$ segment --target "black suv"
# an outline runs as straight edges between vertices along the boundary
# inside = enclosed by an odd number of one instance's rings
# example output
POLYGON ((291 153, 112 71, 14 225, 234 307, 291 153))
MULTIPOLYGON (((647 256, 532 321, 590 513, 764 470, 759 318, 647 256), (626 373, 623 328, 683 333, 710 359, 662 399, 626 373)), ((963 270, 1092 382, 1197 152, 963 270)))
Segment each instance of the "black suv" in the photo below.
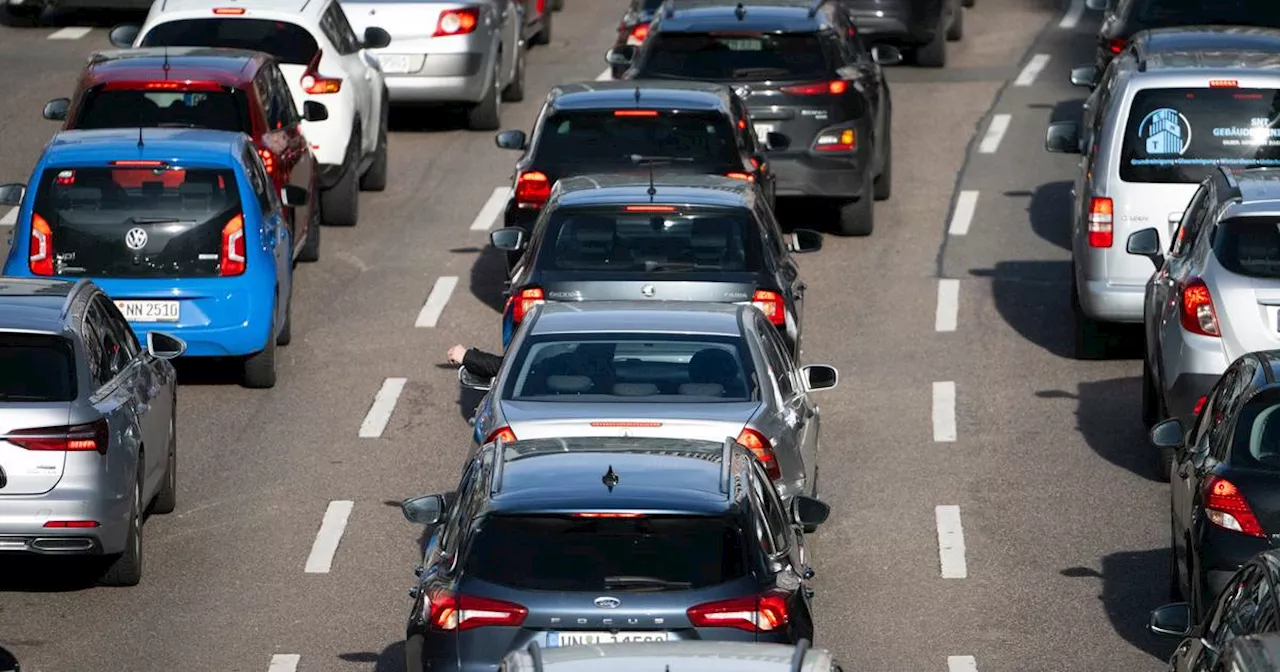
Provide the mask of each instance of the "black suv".
MULTIPOLYGON (((1129 0, 1122 2, 1115 0, 1087 0, 1086 4, 1090 9, 1105 10, 1105 18, 1098 33, 1095 60, 1097 77, 1101 76, 1112 59, 1122 52, 1134 35, 1144 30, 1190 26, 1202 29, 1207 25, 1241 27, 1280 28, 1280 4, 1271 0, 1215 0, 1211 2, 1200 0, 1129 0)), ((1250 31, 1231 30, 1226 33, 1239 32, 1241 37, 1247 39, 1250 31)))
POLYGON ((800 526, 822 524, 830 508, 819 500, 798 494, 786 508, 752 452, 729 437, 723 442, 641 438, 580 438, 495 442, 479 448, 468 463, 456 492, 406 500, 401 509, 411 522, 436 526, 426 543, 406 630, 406 670, 495 670, 505 653, 537 643, 541 648, 616 642, 702 640, 791 643, 813 637, 810 578, 800 526))
POLYGON ((947 43, 962 40, 964 28, 964 13, 962 7, 974 6, 971 0, 837 0, 849 14, 861 36, 869 42, 890 44, 908 50, 918 66, 938 68, 945 67, 947 60, 947 43))
POLYGON ((823 236, 814 230, 798 229, 786 237, 755 184, 711 175, 665 176, 651 184, 646 177, 595 175, 559 181, 531 234, 518 227, 500 229, 489 234, 494 247, 524 256, 512 273, 508 294, 521 300, 508 302, 503 315, 505 348, 522 317, 522 307, 530 300, 684 300, 737 303, 751 301, 765 313, 798 361, 804 286, 792 254, 820 250, 823 236))
POLYGON ((873 201, 890 197, 892 173, 890 92, 880 62, 897 62, 901 55, 891 46, 878 46, 873 57, 855 33, 847 13, 832 0, 760 0, 729 3, 700 0, 669 0, 656 18, 643 45, 616 47, 606 55, 610 64, 628 64, 627 79, 707 80, 730 84, 746 103, 756 135, 767 140, 767 161, 777 176, 777 195, 821 198, 841 205, 838 230, 843 235, 869 235, 874 227, 873 201))
POLYGON ((506 130, 495 136, 499 148, 525 151, 514 167, 512 195, 505 210, 505 225, 531 229, 556 180, 579 175, 635 171, 647 175, 649 171, 632 157, 665 157, 671 160, 661 171, 721 175, 759 183, 772 203, 774 178, 765 163, 742 101, 727 86, 702 82, 657 81, 653 82, 591 82, 554 86, 533 127, 531 139, 521 130, 506 130))

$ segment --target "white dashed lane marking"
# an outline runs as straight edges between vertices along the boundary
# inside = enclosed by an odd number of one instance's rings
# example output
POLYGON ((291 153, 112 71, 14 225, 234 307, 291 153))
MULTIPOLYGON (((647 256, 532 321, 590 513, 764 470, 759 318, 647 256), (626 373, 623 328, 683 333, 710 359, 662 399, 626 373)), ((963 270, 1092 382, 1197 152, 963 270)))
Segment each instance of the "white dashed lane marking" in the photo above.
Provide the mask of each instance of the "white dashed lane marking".
POLYGON ((948 672, 977 672, 977 664, 974 656, 948 656, 948 672))
POLYGON ((93 30, 89 27, 66 27, 54 32, 47 37, 51 40, 75 40, 83 38, 93 30))
POLYGON ((957 435, 955 415, 956 393, 955 383, 951 381, 933 382, 932 405, 932 418, 934 442, 956 442, 957 435))
POLYGON ((431 328, 436 326, 443 311, 447 304, 452 293, 458 284, 459 278, 455 276, 444 276, 437 279, 420 312, 415 323, 416 328, 431 328))
POLYGON ((993 116, 986 132, 979 146, 979 153, 988 154, 992 154, 996 152, 1009 127, 1011 119, 1011 114, 998 114, 993 116))
POLYGON ((405 378, 387 378, 378 392, 359 430, 359 438, 380 438, 394 410, 399 397, 407 381, 405 378))
POLYGON ((1084 0, 1071 0, 1070 4, 1065 14, 1057 26, 1063 29, 1072 29, 1076 27, 1081 19, 1085 8, 1085 4, 1084 0))
POLYGON ((957 327, 959 291, 959 280, 953 279, 939 279, 937 302, 935 318, 935 330, 939 332, 954 332, 957 327))
POLYGON ((296 672, 298 666, 300 661, 300 655, 296 654, 276 654, 272 656, 268 672, 296 672))
POLYGON ((595 77, 595 81, 604 81, 613 79, 612 74, 611 68, 606 68, 605 70, 595 77))
POLYGON ((1031 85, 1045 68, 1050 59, 1050 55, 1041 53, 1033 56, 1019 74, 1014 82, 1015 86, 1025 87, 1031 85))
POLYGON ((511 196, 511 187, 499 187, 494 190, 477 215, 470 226, 471 231, 486 231, 493 227, 499 216, 505 208, 511 196))
POLYGON ((0 216, 0 226, 11 226, 15 225, 19 209, 15 207, 12 208, 2 216, 0 216))
POLYGON ((340 500, 330 502, 324 514, 323 519, 304 569, 304 573, 329 573, 336 553, 353 507, 353 501, 340 500))
POLYGON ((949 227, 949 235, 962 236, 968 234, 976 209, 979 193, 975 190, 964 190, 959 193, 949 227))
POLYGON ((941 570, 941 575, 943 579, 967 578, 964 538, 959 507, 954 505, 940 505, 935 508, 941 570))

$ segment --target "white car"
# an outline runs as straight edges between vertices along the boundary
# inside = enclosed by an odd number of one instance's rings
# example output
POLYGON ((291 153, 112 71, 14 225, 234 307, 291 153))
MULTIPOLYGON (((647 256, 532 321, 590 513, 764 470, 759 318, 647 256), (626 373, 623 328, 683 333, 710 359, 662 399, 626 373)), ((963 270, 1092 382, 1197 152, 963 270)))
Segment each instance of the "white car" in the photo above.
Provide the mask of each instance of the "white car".
POLYGON ((387 132, 389 101, 386 84, 377 60, 368 50, 386 47, 391 39, 386 30, 372 26, 365 29, 363 39, 356 36, 338 0, 155 0, 143 25, 118 25, 109 33, 112 44, 120 48, 173 46, 238 48, 266 52, 276 58, 299 110, 307 100, 323 103, 329 112, 327 120, 302 122, 303 131, 320 165, 321 207, 325 224, 354 227, 358 219, 358 191, 383 191, 387 180, 387 132))

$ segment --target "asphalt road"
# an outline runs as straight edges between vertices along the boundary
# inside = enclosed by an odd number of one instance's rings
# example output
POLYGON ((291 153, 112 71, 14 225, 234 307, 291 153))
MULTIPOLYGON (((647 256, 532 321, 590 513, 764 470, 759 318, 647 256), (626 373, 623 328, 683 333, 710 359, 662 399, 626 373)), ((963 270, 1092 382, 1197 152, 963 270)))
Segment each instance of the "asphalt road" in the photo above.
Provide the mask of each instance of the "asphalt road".
MULTIPOLYGON (((1139 363, 1134 359, 1093 363, 1070 360, 1068 198, 1075 161, 1042 150, 1045 123, 1077 114, 1084 92, 1066 84, 1069 66, 1089 61, 1098 16, 1053 0, 979 0, 946 70, 892 68, 896 195, 877 206, 877 230, 870 239, 827 238, 825 250, 801 260, 810 288, 805 360, 837 365, 842 385, 823 397, 823 493, 834 514, 814 540, 818 644, 834 650, 850 671, 1157 670, 1172 647, 1144 633, 1145 614, 1167 594, 1167 487, 1154 482, 1139 418, 1139 363)), ((321 263, 299 267, 293 344, 284 349, 280 383, 273 391, 247 391, 208 367, 185 367, 179 414, 179 509, 145 526, 145 582, 133 589, 83 588, 56 564, 0 564, 0 639, 33 671, 402 670, 402 634, 420 531, 403 521, 395 503, 405 497, 452 488, 469 443, 468 413, 451 370, 441 366, 446 347, 461 342, 497 349, 502 265, 474 221, 495 188, 506 186, 515 156, 438 113, 396 114, 388 191, 362 197, 360 226, 325 230, 321 263)), ((108 48, 104 27, 120 17, 64 16, 48 27, 0 30, 0 181, 24 181, 54 125, 39 117, 43 101, 70 93, 88 52, 108 48)), ((531 51, 527 101, 504 108, 506 126, 528 128, 549 85, 598 76, 622 0, 571 0, 556 20, 555 42, 531 51)), ((783 222, 809 225, 810 214, 786 208, 783 222)))

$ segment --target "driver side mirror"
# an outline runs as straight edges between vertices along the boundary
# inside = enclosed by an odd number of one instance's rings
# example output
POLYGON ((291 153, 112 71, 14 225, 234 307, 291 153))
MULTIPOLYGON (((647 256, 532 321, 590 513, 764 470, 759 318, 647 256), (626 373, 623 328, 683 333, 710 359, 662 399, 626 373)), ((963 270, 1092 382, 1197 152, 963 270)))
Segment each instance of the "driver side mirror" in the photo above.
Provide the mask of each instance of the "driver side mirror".
POLYGON ((495 143, 499 148, 511 150, 522 150, 526 148, 527 136, 522 130, 507 130, 499 133, 495 136, 495 143))
POLYGON ((166 333, 153 331, 146 334, 146 343, 147 351, 155 358, 163 360, 170 360, 179 357, 185 353, 187 346, 183 340, 166 333))
POLYGON ((810 496, 797 494, 791 499, 791 511, 794 522, 799 525, 807 527, 815 527, 822 524, 828 519, 830 512, 830 506, 822 501, 810 496))
POLYGON ((487 392, 491 389, 492 383, 492 379, 483 378, 472 373, 465 367, 458 368, 458 378, 461 385, 466 388, 478 391, 487 392))
POLYGON ((1160 245, 1159 236, 1157 230, 1153 228, 1145 228, 1130 234, 1126 242, 1126 252, 1133 255, 1146 257, 1159 269, 1164 263, 1165 257, 1160 245))
POLYGON ((306 189, 295 185, 286 185, 281 190, 281 196, 283 204, 288 207, 300 207, 305 206, 308 197, 308 193, 306 189))
POLYGON ((768 150, 780 151, 785 150, 789 147, 790 143, 789 137, 783 134, 775 132, 769 132, 764 139, 765 148, 768 150))
POLYGON ((1081 154, 1080 143, 1080 129, 1078 124, 1073 122, 1056 122, 1049 125, 1046 132, 1045 146, 1047 151, 1056 153, 1081 154))
POLYGON ((70 103, 69 98, 59 98, 50 101, 44 106, 42 114, 44 119, 52 121, 65 121, 68 112, 70 103))
POLYGON ((616 66, 629 66, 632 62, 637 52, 637 47, 634 45, 625 45, 611 48, 606 54, 605 60, 609 65, 616 66))
POLYGON ((493 247, 506 251, 518 251, 523 249, 526 243, 524 230, 518 227, 506 227, 494 231, 490 233, 490 241, 493 247))
POLYGON ((303 108, 303 120, 310 122, 317 122, 327 120, 329 116, 327 108, 324 104, 314 101, 305 101, 303 108))
POLYGON ((1193 630, 1191 623, 1191 612, 1188 603, 1174 603, 1161 606, 1151 612, 1148 625, 1148 631, 1159 636, 1177 638, 1183 638, 1189 636, 1193 630))
POLYGON ((1082 87, 1094 88, 1095 82, 1098 72, 1095 66, 1090 65, 1073 68, 1070 72, 1070 82, 1073 86, 1082 87))
POLYGON ((903 56, 900 50, 890 45, 884 44, 872 46, 871 55, 874 62, 880 65, 895 65, 900 64, 903 60, 903 56))
POLYGON ((805 253, 818 251, 822 249, 823 241, 823 237, 821 233, 813 230, 800 228, 793 231, 790 247, 791 251, 797 253, 805 253))
POLYGON ((1158 423, 1152 427, 1149 434, 1152 445, 1158 448, 1178 449, 1184 445, 1185 437, 1185 432, 1181 422, 1178 418, 1170 418, 1158 423))
POLYGON ((0 185, 0 205, 12 206, 16 207, 21 205, 22 200, 25 194, 25 185, 18 183, 0 185))
POLYGON ((439 524, 443 518, 446 508, 446 504, 442 495, 428 495, 420 497, 404 500, 401 504, 402 515, 410 522, 428 526, 439 524))
POLYGON ((828 365, 808 365, 801 369, 802 378, 808 391, 815 391, 835 388, 838 383, 838 372, 836 368, 828 365))
POLYGON ((392 40, 391 35, 384 29, 372 26, 365 29, 362 41, 362 47, 366 49, 380 49, 389 46, 392 40))
POLYGON ((133 24, 123 24, 113 27, 110 31, 108 37, 111 44, 119 49, 127 49, 132 48, 133 44, 137 39, 140 33, 141 25, 133 24))

